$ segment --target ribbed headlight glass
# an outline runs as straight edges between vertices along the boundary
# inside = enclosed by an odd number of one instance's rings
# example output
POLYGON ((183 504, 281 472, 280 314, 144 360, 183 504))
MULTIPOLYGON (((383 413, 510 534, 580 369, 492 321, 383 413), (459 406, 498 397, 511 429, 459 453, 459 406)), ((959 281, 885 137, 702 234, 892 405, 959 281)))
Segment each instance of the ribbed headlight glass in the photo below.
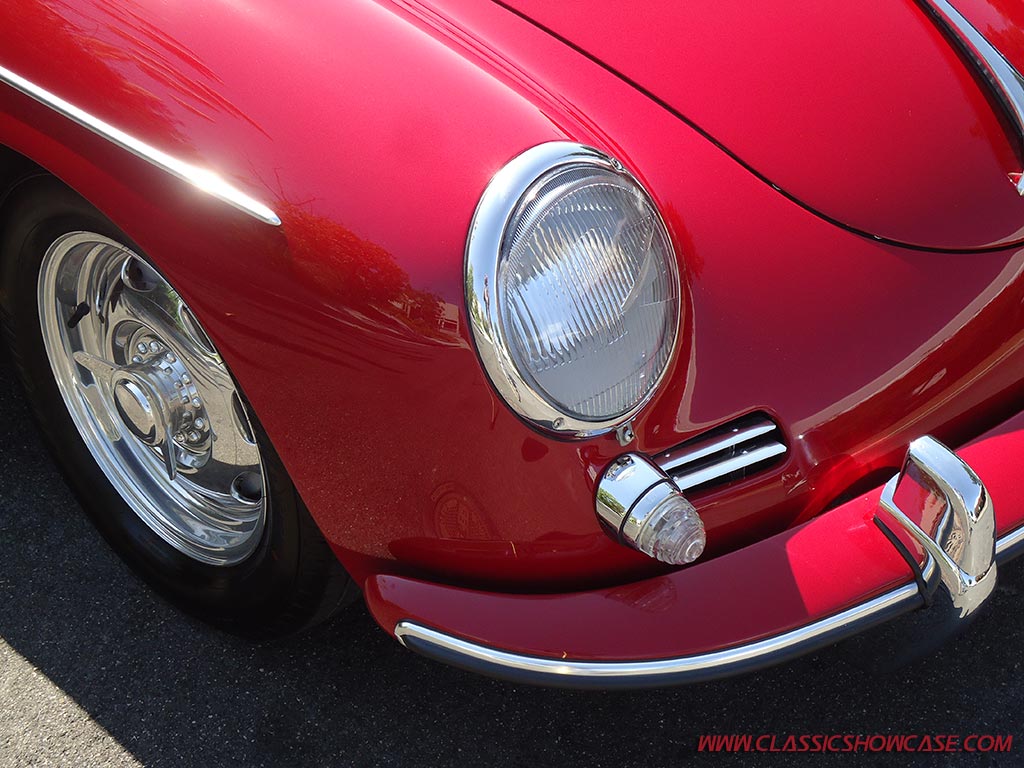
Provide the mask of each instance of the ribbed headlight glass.
POLYGON ((505 253, 499 272, 499 300, 503 330, 515 365, 556 408, 582 420, 602 421, 626 414, 646 398, 667 363, 675 340, 678 296, 672 248, 660 219, 647 197, 630 178, 608 171, 582 165, 555 170, 540 180, 514 216, 503 248, 505 253))
MULTIPOLYGON (((475 323, 478 345, 485 334, 505 377, 496 376, 489 349, 481 349, 481 357, 499 388, 518 412, 551 429, 583 433, 608 428, 630 417, 652 394, 671 359, 679 326, 680 292, 675 256, 665 225, 645 189, 613 160, 591 149, 568 154, 531 176, 520 189, 510 192, 507 179, 495 178, 510 200, 497 248, 492 281, 478 295, 486 305, 487 319, 475 323)), ((475 265, 471 237, 470 268, 481 269, 480 258, 475 265)), ((475 298, 470 284, 471 317, 475 298)))

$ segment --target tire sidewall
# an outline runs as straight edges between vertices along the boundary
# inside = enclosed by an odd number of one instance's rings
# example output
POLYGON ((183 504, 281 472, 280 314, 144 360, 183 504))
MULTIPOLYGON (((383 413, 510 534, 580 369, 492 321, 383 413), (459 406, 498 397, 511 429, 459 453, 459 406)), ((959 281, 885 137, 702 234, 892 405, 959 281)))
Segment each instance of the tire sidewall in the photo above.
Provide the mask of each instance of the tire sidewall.
POLYGON ((40 267, 47 249, 60 237, 73 231, 95 232, 116 241, 142 256, 141 249, 84 201, 54 180, 43 179, 27 182, 12 203, 0 243, 0 259, 15 259, 7 307, 15 366, 28 395, 32 412, 68 483, 106 540, 137 573, 173 602, 213 624, 245 634, 274 634, 275 619, 288 612, 296 589, 301 562, 303 531, 299 515, 306 513, 264 430, 248 408, 262 456, 267 490, 265 524, 260 543, 251 555, 235 566, 215 566, 192 559, 163 540, 125 502, 98 465, 71 418, 53 374, 43 342, 39 319, 38 284, 40 267))

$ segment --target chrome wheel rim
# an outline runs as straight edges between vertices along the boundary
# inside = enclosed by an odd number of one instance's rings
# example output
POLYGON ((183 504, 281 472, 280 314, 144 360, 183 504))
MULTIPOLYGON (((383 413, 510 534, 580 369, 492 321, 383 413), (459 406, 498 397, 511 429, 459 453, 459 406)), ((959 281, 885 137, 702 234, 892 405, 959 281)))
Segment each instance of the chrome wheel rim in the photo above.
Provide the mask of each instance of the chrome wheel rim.
POLYGON ((59 389, 77 430, 107 478, 139 518, 166 542, 198 562, 221 566, 235 565, 250 556, 259 543, 266 521, 266 484, 263 463, 245 407, 226 365, 184 301, 146 261, 118 242, 93 232, 73 232, 56 239, 43 257, 38 284, 38 304, 43 343, 59 389))

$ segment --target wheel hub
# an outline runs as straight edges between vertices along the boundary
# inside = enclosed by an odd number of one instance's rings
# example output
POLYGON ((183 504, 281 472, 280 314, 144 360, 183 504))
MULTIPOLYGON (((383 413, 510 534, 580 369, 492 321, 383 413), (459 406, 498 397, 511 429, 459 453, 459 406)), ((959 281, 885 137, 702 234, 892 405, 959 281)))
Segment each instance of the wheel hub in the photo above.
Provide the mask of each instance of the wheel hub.
POLYGON ((135 381, 128 374, 114 383, 114 391, 117 410, 123 422, 137 439, 152 447, 159 445, 162 436, 157 428, 158 422, 157 409, 151 397, 147 395, 145 388, 135 381))
POLYGON ((136 439, 153 448, 164 446, 171 440, 176 444, 175 461, 185 466, 196 467, 209 452, 210 444, 209 418, 193 378, 182 361, 163 340, 155 337, 148 330, 137 334, 131 345, 134 353, 129 364, 117 368, 111 372, 111 385, 118 414, 121 420, 136 439))

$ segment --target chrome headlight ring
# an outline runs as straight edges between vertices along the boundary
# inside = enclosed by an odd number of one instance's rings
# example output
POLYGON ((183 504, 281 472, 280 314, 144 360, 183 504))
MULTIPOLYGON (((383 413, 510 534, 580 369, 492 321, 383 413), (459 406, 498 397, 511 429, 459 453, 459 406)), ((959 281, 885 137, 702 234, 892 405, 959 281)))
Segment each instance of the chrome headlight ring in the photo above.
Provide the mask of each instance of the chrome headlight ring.
POLYGON ((672 361, 678 337, 682 302, 678 265, 667 229, 648 192, 617 160, 595 149, 571 142, 553 142, 535 146, 510 161, 494 176, 478 204, 467 241, 465 273, 468 312, 475 345, 484 368, 498 393, 519 416, 545 431, 566 437, 586 437, 608 432, 632 419, 652 398, 672 361), (584 394, 574 400, 563 395, 578 382, 586 382, 584 394), (552 247, 548 238, 527 237, 543 227, 541 234, 562 238, 552 247))

